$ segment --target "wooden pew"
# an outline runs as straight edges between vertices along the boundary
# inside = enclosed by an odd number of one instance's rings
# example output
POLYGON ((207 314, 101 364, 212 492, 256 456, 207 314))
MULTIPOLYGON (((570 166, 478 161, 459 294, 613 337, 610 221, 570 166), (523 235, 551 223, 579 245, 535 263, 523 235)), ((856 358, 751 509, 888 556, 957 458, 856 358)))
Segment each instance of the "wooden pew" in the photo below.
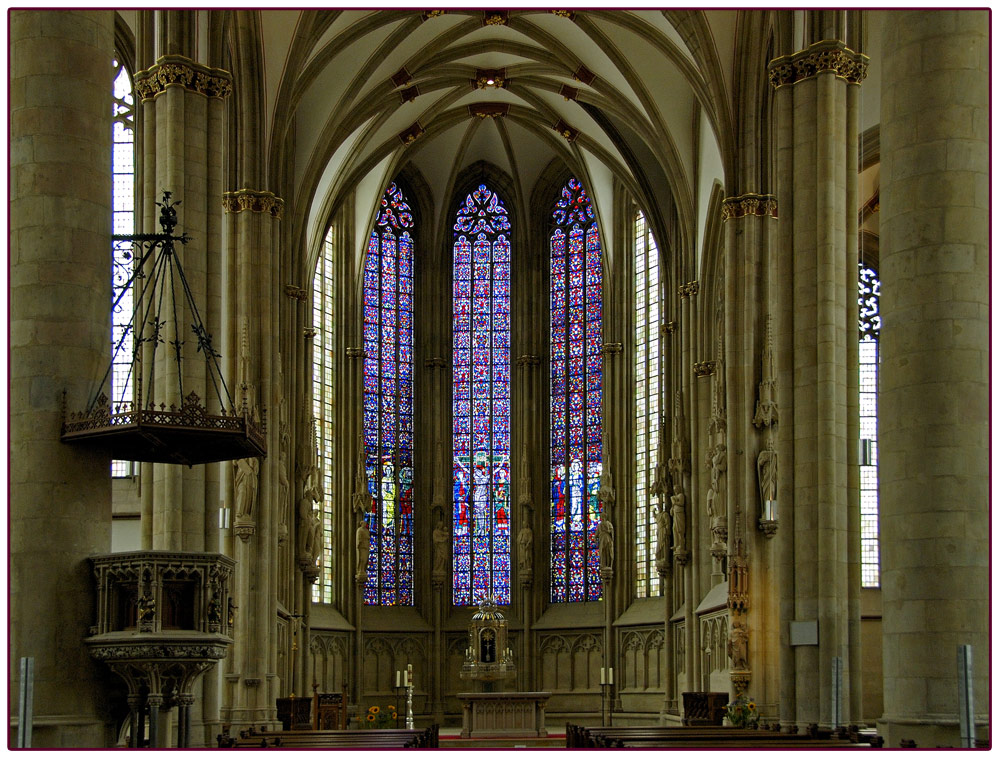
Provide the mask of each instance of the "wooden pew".
POLYGON ((220 741, 220 746, 238 748, 374 748, 383 749, 406 748, 439 748, 439 728, 436 724, 424 729, 400 729, 285 731, 254 733, 245 732, 225 746, 220 741))
POLYGON ((566 745, 570 748, 615 748, 638 747, 648 748, 661 747, 670 748, 693 747, 783 747, 794 748, 809 747, 844 748, 866 744, 853 741, 847 737, 846 730, 835 735, 828 731, 811 731, 800 734, 773 732, 767 730, 709 726, 583 727, 567 724, 566 731, 566 745))

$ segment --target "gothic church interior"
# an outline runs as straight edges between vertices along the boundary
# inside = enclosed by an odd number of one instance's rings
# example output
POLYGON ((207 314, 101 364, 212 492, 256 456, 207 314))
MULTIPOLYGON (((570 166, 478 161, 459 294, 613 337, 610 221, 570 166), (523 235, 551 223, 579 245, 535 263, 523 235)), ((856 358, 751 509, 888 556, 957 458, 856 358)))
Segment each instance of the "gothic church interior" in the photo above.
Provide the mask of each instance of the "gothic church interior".
POLYGON ((495 651, 499 691, 547 694, 547 724, 681 725, 687 693, 752 699, 762 724, 788 731, 853 724, 875 728, 888 745, 956 746, 989 730, 988 257, 988 10, 225 9, 10 11, 10 485, 9 744, 24 726, 22 659, 31 658, 31 746, 76 748, 124 745, 140 730, 158 746, 213 746, 222 730, 280 729, 279 703, 340 693, 349 721, 398 701, 400 672, 410 671, 415 725, 461 726, 464 694, 483 686, 465 676, 476 614, 502 614, 507 641, 495 651), (125 427, 160 408, 156 431, 125 427), (208 419, 240 430, 209 436, 208 419))

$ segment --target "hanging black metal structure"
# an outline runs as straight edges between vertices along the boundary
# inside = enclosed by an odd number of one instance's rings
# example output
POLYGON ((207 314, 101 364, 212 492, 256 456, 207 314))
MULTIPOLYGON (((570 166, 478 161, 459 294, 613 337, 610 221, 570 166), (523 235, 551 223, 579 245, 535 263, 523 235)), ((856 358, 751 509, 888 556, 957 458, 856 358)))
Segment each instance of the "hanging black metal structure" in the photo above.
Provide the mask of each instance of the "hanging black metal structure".
POLYGON ((164 190, 159 221, 162 232, 149 234, 112 235, 114 241, 132 242, 140 252, 130 277, 112 303, 115 310, 124 294, 134 286, 132 317, 114 346, 111 363, 86 411, 64 415, 62 442, 99 445, 109 451, 113 459, 171 464, 192 465, 266 455, 264 414, 249 406, 244 382, 239 408, 234 402, 225 383, 211 339, 204 326, 174 246, 189 242, 188 234, 174 235, 179 201, 171 203, 171 193, 164 190), (204 356, 207 375, 217 395, 218 413, 211 413, 196 392, 185 393, 182 366, 183 328, 178 317, 178 302, 184 298, 198 352, 204 356), (134 336, 128 378, 134 378, 134 397, 109 401, 110 380, 115 362, 130 336, 134 336), (176 363, 176 376, 156 378, 157 351, 170 350, 176 363), (155 393, 163 393, 166 382, 177 383, 176 396, 180 403, 156 403, 155 393))

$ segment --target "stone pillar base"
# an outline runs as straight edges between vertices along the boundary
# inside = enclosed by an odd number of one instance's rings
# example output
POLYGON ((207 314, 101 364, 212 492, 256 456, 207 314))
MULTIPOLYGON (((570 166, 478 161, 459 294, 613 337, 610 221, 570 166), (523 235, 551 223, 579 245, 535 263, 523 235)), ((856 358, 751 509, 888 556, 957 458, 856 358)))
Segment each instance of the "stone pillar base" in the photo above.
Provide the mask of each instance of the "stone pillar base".
MULTIPOLYGON (((913 740, 918 748, 961 747, 959 725, 957 720, 937 719, 930 718, 924 719, 889 718, 876 720, 876 727, 879 735, 883 737, 885 748, 899 748, 902 740, 913 740)), ((987 722, 977 719, 975 737, 979 739, 987 739, 987 722)))

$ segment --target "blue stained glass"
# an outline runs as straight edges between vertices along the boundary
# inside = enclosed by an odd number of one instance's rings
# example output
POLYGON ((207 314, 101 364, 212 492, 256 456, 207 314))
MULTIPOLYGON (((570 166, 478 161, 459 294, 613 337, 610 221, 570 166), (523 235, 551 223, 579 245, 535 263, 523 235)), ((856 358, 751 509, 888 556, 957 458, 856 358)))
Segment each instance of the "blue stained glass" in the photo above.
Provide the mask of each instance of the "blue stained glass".
POLYGON ((501 200, 484 183, 468 195, 457 213, 455 222, 453 306, 453 402, 454 418, 453 463, 454 511, 453 534, 453 601, 455 605, 474 605, 489 594, 499 603, 509 603, 510 565, 509 540, 498 538, 509 530, 510 303, 510 244, 503 232, 510 230, 509 218, 501 200))
POLYGON ((551 527, 551 600, 555 602, 596 600, 602 597, 596 531, 601 512, 595 495, 599 486, 601 454, 601 389, 602 385, 601 346, 601 245, 592 204, 580 182, 571 178, 563 188, 552 212, 556 228, 550 236, 550 274, 551 278, 550 401, 552 513, 551 527))
POLYGON ((371 533, 371 547, 367 583, 364 590, 364 603, 371 605, 412 604, 412 427, 413 423, 411 370, 413 337, 412 294, 413 217, 402 191, 393 183, 382 196, 376 224, 368 243, 364 280, 364 334, 366 358, 364 365, 364 440, 368 457, 368 488, 375 498, 375 510, 367 516, 371 533))

